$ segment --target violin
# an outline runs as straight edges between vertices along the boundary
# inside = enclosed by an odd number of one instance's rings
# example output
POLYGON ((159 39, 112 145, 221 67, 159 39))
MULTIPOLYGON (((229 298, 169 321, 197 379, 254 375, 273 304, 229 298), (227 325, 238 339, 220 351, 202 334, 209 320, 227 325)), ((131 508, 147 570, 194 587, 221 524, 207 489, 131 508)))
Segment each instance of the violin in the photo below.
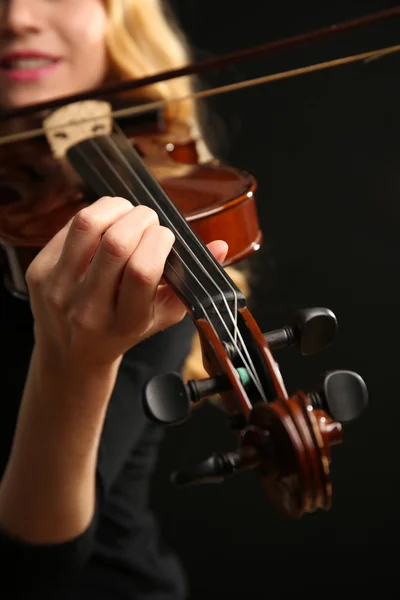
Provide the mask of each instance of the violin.
MULTIPOLYGON (((343 441, 343 426, 358 418, 368 404, 368 391, 361 375, 347 370, 326 372, 317 390, 307 393, 300 390, 290 396, 272 352, 283 348, 298 347, 304 356, 319 351, 333 342, 337 328, 336 316, 328 309, 316 307, 298 311, 286 325, 271 332, 263 333, 248 309, 245 298, 223 267, 248 257, 259 248, 262 241, 255 203, 256 180, 250 173, 214 162, 200 163, 195 144, 185 124, 165 122, 160 111, 160 102, 120 110, 100 97, 111 92, 103 87, 98 99, 93 99, 94 92, 2 114, 1 121, 38 113, 41 126, 37 131, 0 139, 0 243, 7 259, 7 280, 11 293, 26 298, 25 270, 37 252, 81 208, 101 196, 123 196, 136 205, 144 204, 157 212, 160 224, 170 228, 175 236, 175 243, 167 260, 163 276, 185 305, 199 333, 203 362, 209 378, 184 382, 178 373, 160 374, 147 382, 143 391, 143 405, 148 418, 162 425, 174 425, 188 418, 193 406, 218 393, 239 443, 236 452, 216 453, 195 467, 172 474, 172 480, 179 485, 222 480, 238 472, 252 469, 256 472, 271 502, 288 518, 297 518, 320 509, 329 510, 333 498, 330 475, 331 447, 343 441), (229 245, 228 261, 221 267, 205 246, 213 239, 225 239, 229 245), (135 117, 125 123, 125 132, 115 117, 116 113, 135 117)), ((182 74, 182 69, 131 83, 135 87, 182 74)), ((342 29, 359 26, 361 19, 342 25, 342 29)), ((303 43, 308 36, 299 36, 296 43, 303 43)), ((390 11, 382 11, 380 18, 387 18, 390 11)), ((114 91, 121 91, 121 84, 114 84, 114 91)), ((362 54, 374 56, 384 50, 362 54)))

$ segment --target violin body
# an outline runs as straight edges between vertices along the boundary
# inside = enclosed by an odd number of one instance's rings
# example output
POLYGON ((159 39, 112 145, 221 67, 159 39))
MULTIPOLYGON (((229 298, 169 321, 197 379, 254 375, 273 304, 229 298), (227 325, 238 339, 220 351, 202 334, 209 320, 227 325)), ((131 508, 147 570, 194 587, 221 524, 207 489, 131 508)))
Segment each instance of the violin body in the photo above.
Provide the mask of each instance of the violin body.
MULTIPOLYGON (((150 123, 133 123, 125 134, 144 160, 146 165, 200 238, 206 244, 216 239, 222 239, 228 243, 229 251, 225 262, 226 266, 245 259, 260 247, 262 240, 255 204, 256 181, 250 173, 222 165, 216 160, 200 164, 195 140, 190 135, 186 125, 177 123, 167 125, 156 115, 150 123)), ((46 139, 43 137, 37 140, 0 147, 0 243, 5 253, 9 288, 18 296, 26 296, 24 276, 27 268, 39 250, 81 209, 97 199, 66 162, 57 160, 52 156, 46 139)))

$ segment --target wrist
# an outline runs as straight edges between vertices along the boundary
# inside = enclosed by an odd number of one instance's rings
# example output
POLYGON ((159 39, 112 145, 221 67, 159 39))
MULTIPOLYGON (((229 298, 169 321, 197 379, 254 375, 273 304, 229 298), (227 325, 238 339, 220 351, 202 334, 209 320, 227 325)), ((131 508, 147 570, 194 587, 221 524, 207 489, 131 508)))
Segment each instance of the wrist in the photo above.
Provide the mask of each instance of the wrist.
POLYGON ((54 380, 59 380, 71 378, 77 379, 82 382, 86 381, 105 380, 116 377, 123 355, 114 360, 108 360, 104 362, 92 361, 90 356, 83 357, 60 352, 44 344, 35 342, 32 354, 30 370, 34 371, 42 382, 50 382, 54 380))
POLYGON ((22 401, 22 408, 26 407, 27 411, 39 412, 45 415, 45 420, 49 427, 56 427, 62 437, 77 436, 81 435, 86 439, 99 440, 108 405, 116 380, 121 359, 109 364, 97 365, 89 365, 69 360, 63 362, 47 356, 39 347, 35 347, 33 353, 22 401))

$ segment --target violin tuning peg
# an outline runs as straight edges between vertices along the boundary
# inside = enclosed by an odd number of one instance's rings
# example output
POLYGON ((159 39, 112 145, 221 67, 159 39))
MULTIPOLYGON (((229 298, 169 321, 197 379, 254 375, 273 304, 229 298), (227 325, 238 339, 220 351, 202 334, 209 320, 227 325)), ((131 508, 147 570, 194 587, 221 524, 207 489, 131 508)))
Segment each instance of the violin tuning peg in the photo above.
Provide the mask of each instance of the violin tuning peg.
POLYGON ((207 483, 220 483, 229 475, 233 473, 233 468, 229 463, 224 460, 224 455, 221 453, 216 453, 193 467, 180 471, 175 472, 171 474, 171 482, 180 487, 182 487, 194 484, 207 483))
POLYGON ((259 458, 257 453, 253 448, 244 447, 235 452, 215 453, 194 467, 182 471, 174 472, 171 476, 171 481, 176 485, 181 487, 194 484, 211 483, 219 483, 239 471, 255 468, 259 463, 259 458))
POLYGON ((177 424, 184 421, 189 417, 191 410, 191 399, 185 384, 178 373, 168 373, 158 375, 149 380, 144 387, 143 394, 143 405, 144 411, 147 417, 154 422, 165 425, 177 424))
POLYGON ((143 397, 142 401, 145 414, 153 422, 164 425, 175 425, 181 423, 187 419, 191 412, 192 405, 198 403, 205 398, 227 389, 229 386, 227 378, 223 376, 200 380, 189 380, 186 385, 178 373, 173 372, 158 375, 150 379, 145 385, 143 391, 143 397))
POLYGON ((343 424, 347 424, 358 418, 368 404, 368 392, 366 384, 359 374, 351 371, 343 370, 327 372, 322 379, 322 384, 319 391, 310 393, 309 396, 313 407, 322 409, 333 419, 343 424))
POLYGON ((337 331, 337 320, 334 314, 330 309, 322 307, 313 307, 313 308, 297 310, 287 324, 281 328, 264 334, 264 336, 271 350, 293 347, 299 347, 302 355, 310 355, 322 350, 332 343, 337 331))

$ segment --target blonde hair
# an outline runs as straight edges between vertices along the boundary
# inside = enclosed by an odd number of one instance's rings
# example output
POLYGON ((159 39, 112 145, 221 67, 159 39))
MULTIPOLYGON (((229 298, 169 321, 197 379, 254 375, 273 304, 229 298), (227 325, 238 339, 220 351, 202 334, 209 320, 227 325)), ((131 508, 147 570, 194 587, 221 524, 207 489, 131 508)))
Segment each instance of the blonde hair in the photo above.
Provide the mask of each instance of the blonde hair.
MULTIPOLYGON (((109 17, 106 39, 110 63, 110 75, 112 79, 125 79, 140 78, 166 70, 179 68, 191 62, 187 42, 175 22, 171 14, 160 0, 104 0, 109 17)), ((132 92, 132 98, 151 100, 178 98, 190 96, 193 92, 193 85, 189 77, 181 77, 149 86, 132 92)), ((166 104, 166 116, 187 122, 196 138, 198 136, 197 147, 200 159, 204 161, 210 159, 211 155, 205 142, 201 138, 195 102, 189 99, 176 103, 166 104)), ((207 375, 202 365, 201 349, 198 334, 193 339, 191 351, 183 368, 183 375, 185 379, 206 377, 207 375)), ((237 285, 246 295, 249 291, 245 275, 232 267, 225 269, 237 285)))
MULTIPOLYGON (((190 63, 191 58, 186 41, 171 14, 160 0, 104 0, 109 15, 106 39, 110 62, 111 77, 118 79, 142 78, 163 71, 182 67, 190 63)), ((132 96, 141 99, 152 100, 177 98, 190 96, 193 92, 193 87, 189 77, 181 77, 149 86, 132 92, 132 96)), ((167 115, 185 121, 196 119, 195 103, 189 99, 178 103, 174 102, 166 106, 167 115)))

